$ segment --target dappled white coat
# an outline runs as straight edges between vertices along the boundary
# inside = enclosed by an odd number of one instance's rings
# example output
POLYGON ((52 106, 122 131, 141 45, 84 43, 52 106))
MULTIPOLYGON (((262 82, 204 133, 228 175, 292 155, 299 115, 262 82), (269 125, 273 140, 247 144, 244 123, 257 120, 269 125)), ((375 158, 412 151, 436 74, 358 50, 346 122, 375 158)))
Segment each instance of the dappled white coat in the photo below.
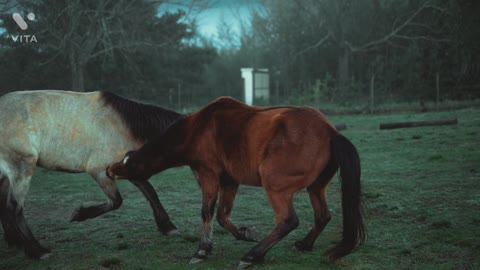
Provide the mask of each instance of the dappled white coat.
POLYGON ((10 189, 21 208, 23 203, 36 165, 52 170, 71 172, 87 172, 98 182, 106 194, 117 191, 114 182, 108 181, 105 175, 105 170, 108 165, 122 158, 126 151, 138 148, 143 143, 133 138, 117 112, 102 101, 100 92, 81 93, 51 90, 29 91, 13 92, 0 97, 0 172, 10 180, 10 189))

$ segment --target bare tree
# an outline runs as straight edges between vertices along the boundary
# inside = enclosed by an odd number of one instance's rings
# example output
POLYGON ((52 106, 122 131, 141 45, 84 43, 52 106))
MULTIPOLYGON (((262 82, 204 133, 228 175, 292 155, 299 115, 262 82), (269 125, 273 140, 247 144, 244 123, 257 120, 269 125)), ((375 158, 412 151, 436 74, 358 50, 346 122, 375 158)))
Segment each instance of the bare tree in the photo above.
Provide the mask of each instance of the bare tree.
POLYGON ((90 61, 97 57, 109 57, 117 49, 133 49, 142 46, 159 46, 159 44, 154 44, 144 35, 145 31, 142 27, 147 26, 145 22, 156 16, 151 12, 157 9, 159 1, 149 2, 120 0, 116 1, 110 0, 88 1, 75 0, 64 2, 64 5, 49 5, 59 9, 48 11, 44 14, 47 18, 45 28, 41 34, 48 40, 46 48, 54 52, 52 59, 62 56, 69 61, 72 79, 72 91, 85 91, 84 78, 85 68, 90 61))
POLYGON ((345 88, 350 76, 349 70, 351 55, 370 51, 389 46, 399 46, 407 41, 414 42, 420 40, 436 43, 441 42, 449 42, 450 40, 438 34, 428 22, 424 22, 421 15, 440 16, 448 15, 447 9, 438 1, 428 0, 408 2, 403 4, 405 9, 392 17, 381 20, 376 16, 385 13, 378 0, 353 1, 347 0, 295 0, 296 5, 308 16, 318 23, 312 35, 319 37, 313 43, 291 53, 294 57, 298 57, 307 52, 329 44, 335 44, 339 50, 337 72, 338 85, 340 89, 345 88), (376 32, 363 32, 367 27, 363 25, 358 25, 358 20, 363 17, 362 22, 369 22, 369 28, 376 32), (379 22, 384 23, 389 20, 391 25, 378 25, 379 22))
MULTIPOLYGON (((178 43, 180 39, 184 38, 185 31, 179 31, 173 34, 167 27, 174 27, 179 21, 163 21, 167 26, 158 24, 161 16, 159 6, 168 3, 178 5, 179 9, 184 11, 184 16, 192 16, 193 11, 202 7, 208 0, 177 1, 173 0, 100 0, 93 1, 71 0, 19 0, 20 5, 23 9, 35 11, 38 19, 36 26, 39 30, 36 34, 41 41, 37 46, 52 56, 42 64, 50 63, 60 58, 64 59, 70 68, 72 85, 72 91, 85 91, 85 74, 87 65, 95 59, 102 58, 106 60, 110 59, 117 53, 124 55, 128 52, 133 52, 137 50, 155 50, 174 43, 178 43)), ((5 3, 10 0, 0 0, 5 3)))
POLYGON ((19 4, 17 0, 0 0, 0 13, 3 13, 8 12, 12 10, 19 4))

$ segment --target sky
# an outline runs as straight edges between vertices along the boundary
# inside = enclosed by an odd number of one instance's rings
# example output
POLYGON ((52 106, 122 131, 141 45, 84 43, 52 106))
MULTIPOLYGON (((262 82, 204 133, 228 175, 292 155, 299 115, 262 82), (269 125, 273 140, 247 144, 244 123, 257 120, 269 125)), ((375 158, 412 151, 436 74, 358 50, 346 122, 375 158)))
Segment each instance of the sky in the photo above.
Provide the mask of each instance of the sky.
MULTIPOLYGON (((199 32, 203 37, 207 38, 213 42, 215 46, 222 47, 230 45, 239 45, 239 39, 242 27, 248 31, 250 27, 251 18, 253 10, 261 11, 261 7, 258 0, 203 0, 204 2, 208 2, 208 6, 200 8, 198 11, 192 11, 187 14, 187 21, 195 20, 199 32), (232 34, 232 38, 236 44, 226 44, 223 36, 219 35, 218 28, 222 25, 226 25, 232 34)), ((178 0, 185 4, 163 4, 160 8, 160 13, 168 11, 172 12, 181 9, 186 11, 188 4, 192 0, 178 0)))
MULTIPOLYGON (((169 0, 170 4, 162 4, 158 13, 170 12, 174 12, 181 9, 187 12, 185 20, 189 22, 193 20, 196 22, 198 32, 205 38, 207 38, 215 46, 219 48, 225 47, 240 46, 240 37, 242 26, 247 32, 250 28, 250 24, 253 11, 261 12, 262 10, 258 0, 169 0), (227 27, 231 34, 229 41, 220 35, 218 29, 222 25, 227 27), (202 4, 202 8, 191 10, 187 9, 193 1, 202 4)), ((5 30, 0 28, 0 34, 5 30)))

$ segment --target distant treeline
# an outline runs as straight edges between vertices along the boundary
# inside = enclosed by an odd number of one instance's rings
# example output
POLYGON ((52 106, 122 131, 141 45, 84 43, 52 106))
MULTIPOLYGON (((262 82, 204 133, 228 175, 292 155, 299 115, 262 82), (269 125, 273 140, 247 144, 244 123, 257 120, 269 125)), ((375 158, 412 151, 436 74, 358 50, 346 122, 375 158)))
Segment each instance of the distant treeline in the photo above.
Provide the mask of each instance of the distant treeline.
MULTIPOLYGON (((271 100, 258 103, 307 104, 369 105, 374 97, 376 104, 401 101, 428 102, 445 99, 454 100, 480 98, 480 0, 304 0, 300 1, 260 0, 262 7, 260 12, 253 11, 252 25, 244 25, 243 31, 238 38, 241 44, 233 42, 235 33, 225 24, 219 26, 220 37, 228 45, 221 48, 213 46, 211 41, 198 35, 196 27, 183 21, 184 11, 158 14, 162 1, 133 0, 99 1, 18 0, 0 4, 0 94, 15 90, 34 89, 69 89, 77 91, 106 90, 176 108, 201 106, 215 97, 227 95, 242 99, 243 82, 240 73, 240 67, 269 68, 271 100), (22 31, 12 18, 12 12, 18 12, 28 24, 28 29, 22 31), (30 12, 35 14, 35 20, 29 21, 26 16, 30 12)), ((204 4, 209 0, 195 0, 193 4, 204 4)))

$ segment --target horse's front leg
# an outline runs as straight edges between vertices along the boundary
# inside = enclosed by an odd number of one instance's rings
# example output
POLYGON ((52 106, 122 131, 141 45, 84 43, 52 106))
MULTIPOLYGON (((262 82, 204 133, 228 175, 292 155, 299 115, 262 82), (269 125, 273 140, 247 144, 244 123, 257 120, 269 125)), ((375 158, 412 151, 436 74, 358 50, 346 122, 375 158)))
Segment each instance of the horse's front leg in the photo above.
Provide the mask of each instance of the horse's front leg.
POLYGON ((232 180, 226 179, 222 179, 222 181, 219 193, 219 204, 217 212, 217 220, 220 225, 224 228, 230 231, 237 240, 240 240, 252 242, 258 242, 258 235, 254 228, 250 227, 238 227, 231 221, 230 217, 238 187, 239 185, 232 180))
POLYGON ((132 183, 140 190, 149 202, 154 214, 154 217, 158 228, 163 234, 168 235, 177 234, 177 227, 172 223, 168 214, 161 203, 156 192, 151 184, 147 181, 129 180, 132 183))
POLYGON ((196 252, 190 260, 190 264, 195 264, 204 261, 211 253, 213 247, 212 234, 212 221, 214 213, 215 205, 217 199, 219 187, 218 178, 215 174, 209 173, 202 174, 198 173, 199 180, 202 191, 202 209, 201 214, 203 223, 202 228, 202 236, 200 241, 199 246, 196 252))
POLYGON ((110 211, 118 209, 121 205, 123 201, 122 197, 118 190, 114 180, 109 178, 105 173, 105 169, 100 172, 96 173, 91 173, 91 175, 96 181, 99 185, 104 193, 108 198, 109 202, 99 205, 92 206, 88 207, 80 207, 74 210, 71 217, 71 221, 85 221, 83 220, 94 218, 110 211))

